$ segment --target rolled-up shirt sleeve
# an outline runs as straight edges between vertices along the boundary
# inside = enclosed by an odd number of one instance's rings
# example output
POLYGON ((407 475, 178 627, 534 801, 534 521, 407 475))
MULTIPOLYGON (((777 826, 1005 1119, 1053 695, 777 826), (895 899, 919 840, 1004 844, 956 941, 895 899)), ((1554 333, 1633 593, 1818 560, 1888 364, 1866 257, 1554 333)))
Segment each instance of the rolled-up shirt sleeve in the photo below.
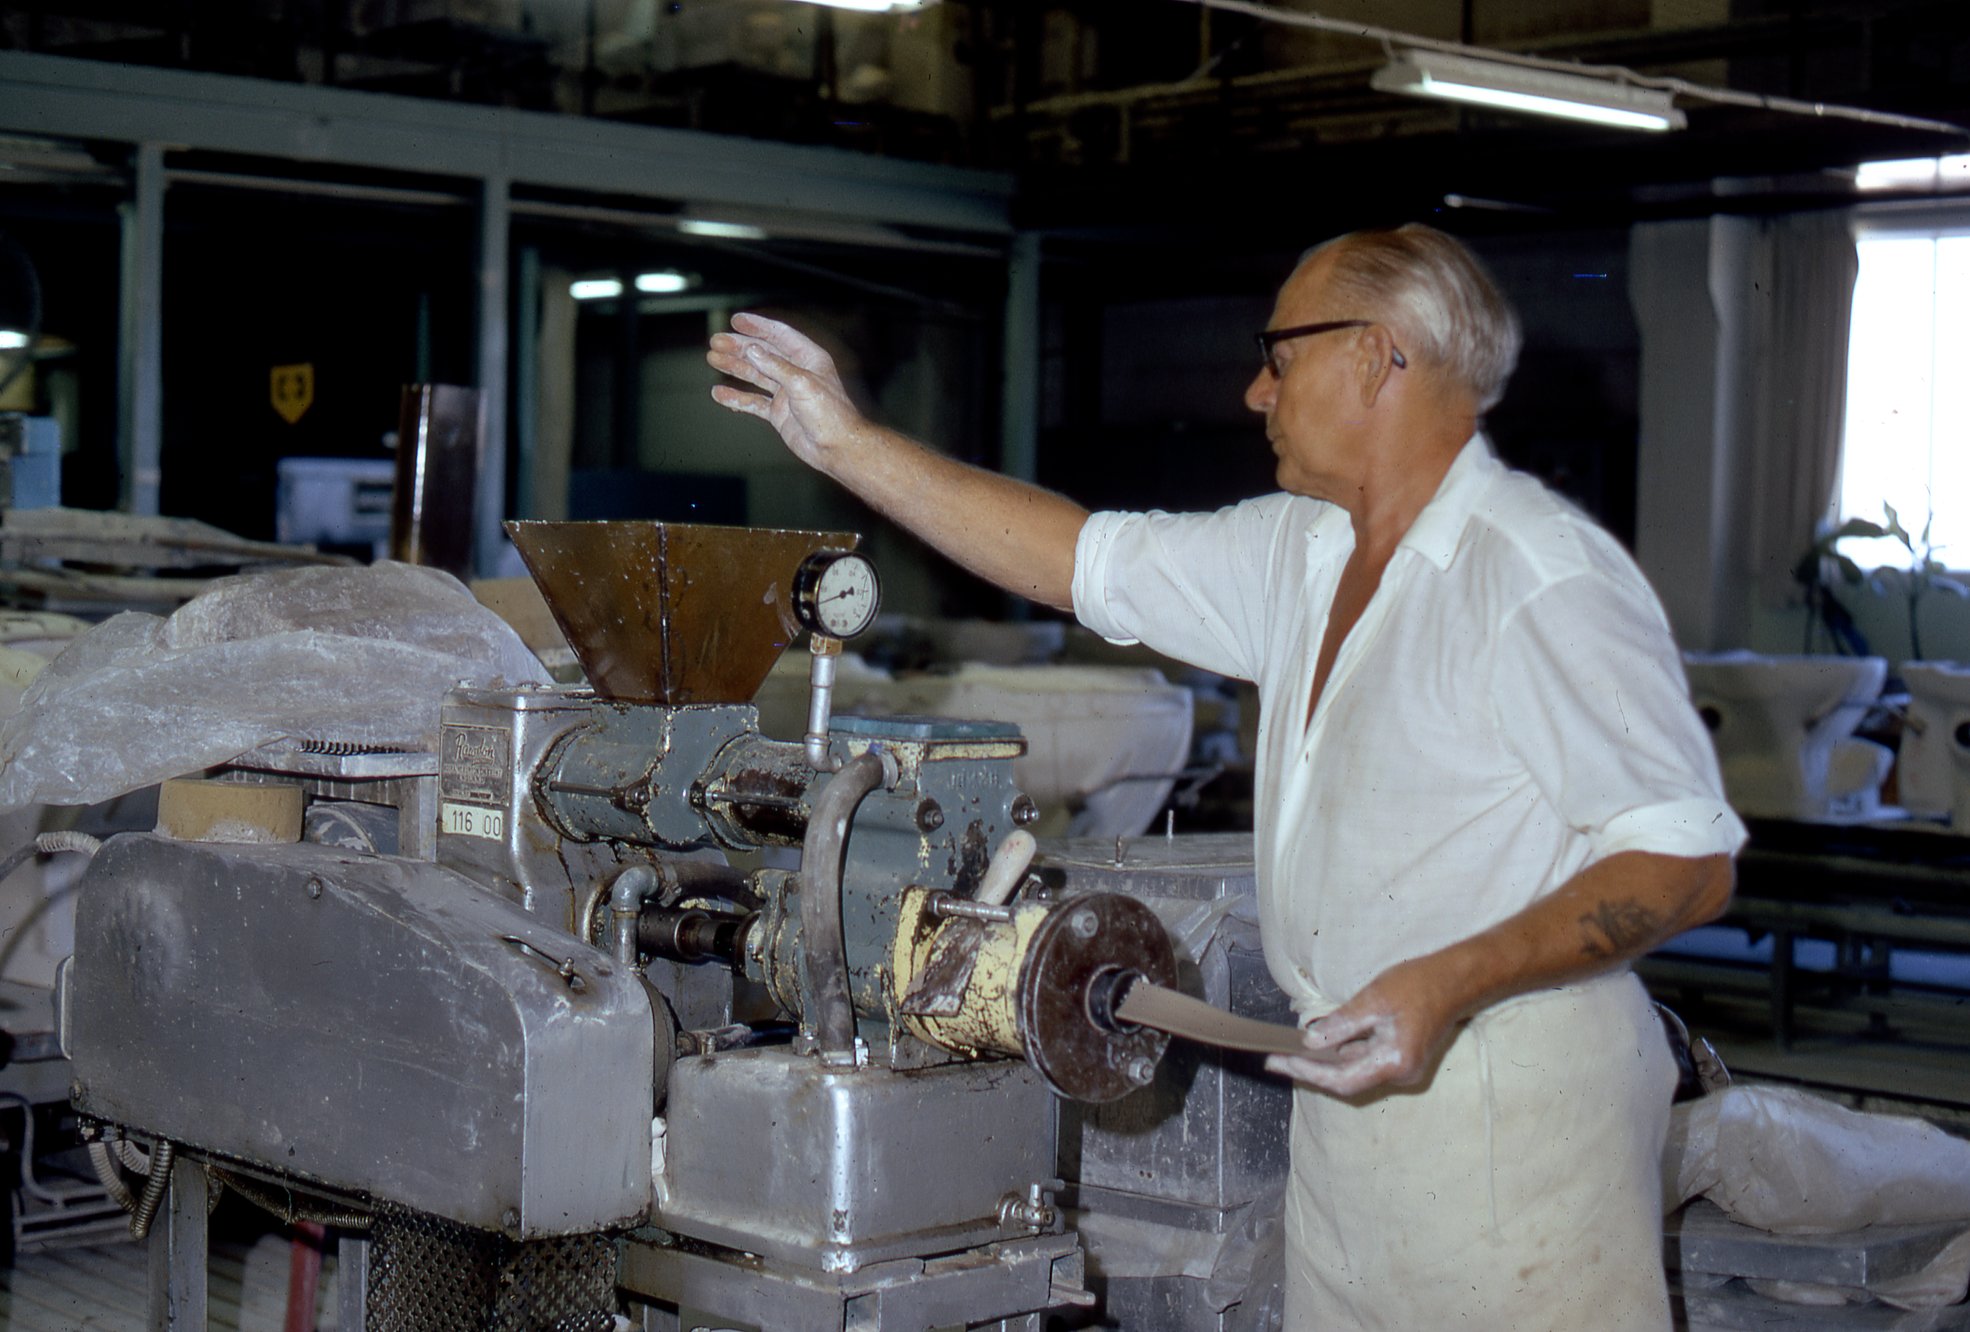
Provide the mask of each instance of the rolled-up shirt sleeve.
POLYGON ((1588 839, 1593 862, 1627 850, 1690 857, 1734 853, 1746 839, 1745 827, 1724 798, 1715 752, 1691 700, 1671 634, 1649 589, 1638 575, 1614 578, 1578 575, 1549 585, 1525 601, 1504 624, 1492 682, 1493 704, 1507 741, 1561 816, 1588 839))
POLYGON ((1139 642, 1172 658, 1228 676, 1253 680, 1263 657, 1267 584, 1291 495, 1271 495, 1212 513, 1185 514, 1100 512, 1088 517, 1077 540, 1072 590, 1074 611, 1081 624, 1119 645, 1139 642))

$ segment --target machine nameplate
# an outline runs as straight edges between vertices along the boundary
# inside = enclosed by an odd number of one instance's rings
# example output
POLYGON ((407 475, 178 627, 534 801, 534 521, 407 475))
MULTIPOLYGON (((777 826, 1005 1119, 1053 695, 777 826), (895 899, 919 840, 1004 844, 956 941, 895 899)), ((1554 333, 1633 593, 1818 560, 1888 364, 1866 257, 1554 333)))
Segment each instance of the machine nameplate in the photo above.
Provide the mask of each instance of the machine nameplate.
POLYGON ((443 806, 442 828, 445 833, 497 840, 503 840, 505 833, 504 811, 495 808, 447 802, 443 806))
POLYGON ((466 801, 503 806, 509 803, 512 791, 511 742, 510 732, 502 728, 452 723, 442 727, 442 757, 440 777, 440 795, 446 801, 466 801))

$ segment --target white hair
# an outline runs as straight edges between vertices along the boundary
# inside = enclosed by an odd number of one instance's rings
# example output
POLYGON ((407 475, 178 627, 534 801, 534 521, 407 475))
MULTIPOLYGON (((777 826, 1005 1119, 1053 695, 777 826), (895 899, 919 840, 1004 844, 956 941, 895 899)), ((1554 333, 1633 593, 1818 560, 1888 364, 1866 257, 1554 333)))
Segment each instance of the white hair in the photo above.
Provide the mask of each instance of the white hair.
POLYGON ((1331 287, 1367 302, 1359 314, 1388 324, 1399 336, 1404 355, 1435 365, 1472 391, 1482 412, 1501 399, 1523 344, 1518 319, 1478 260, 1462 243, 1433 227, 1412 223, 1393 230, 1362 231, 1339 236, 1307 252, 1303 264, 1323 254, 1332 254, 1331 287))

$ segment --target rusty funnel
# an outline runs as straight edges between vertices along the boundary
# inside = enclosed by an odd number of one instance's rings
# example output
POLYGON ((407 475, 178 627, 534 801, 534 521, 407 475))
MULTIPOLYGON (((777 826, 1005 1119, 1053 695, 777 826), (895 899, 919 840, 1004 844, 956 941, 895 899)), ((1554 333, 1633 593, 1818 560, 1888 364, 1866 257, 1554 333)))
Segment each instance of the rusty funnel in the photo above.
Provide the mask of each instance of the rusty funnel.
POLYGON ((786 646, 801 633, 792 605, 795 573, 807 556, 822 550, 852 550, 859 539, 851 533, 753 529, 636 521, 576 522, 509 522, 505 526, 598 696, 619 701, 671 705, 749 702, 786 646))

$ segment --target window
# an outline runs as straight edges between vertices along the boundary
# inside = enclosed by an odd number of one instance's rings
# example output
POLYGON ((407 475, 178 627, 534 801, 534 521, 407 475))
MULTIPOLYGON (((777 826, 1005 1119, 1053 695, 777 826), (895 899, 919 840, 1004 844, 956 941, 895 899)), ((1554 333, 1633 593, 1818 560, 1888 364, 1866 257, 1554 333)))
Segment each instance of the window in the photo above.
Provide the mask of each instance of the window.
MULTIPOLYGON (((1882 522, 1890 505, 1919 548, 1926 524, 1937 560, 1954 569, 1970 568, 1970 220, 1959 228, 1866 235, 1859 240, 1859 270, 1852 315, 1847 404, 1839 505, 1840 516, 1882 522)), ((1892 538, 1843 541, 1841 549, 1865 567, 1908 566, 1909 552, 1892 538)))

